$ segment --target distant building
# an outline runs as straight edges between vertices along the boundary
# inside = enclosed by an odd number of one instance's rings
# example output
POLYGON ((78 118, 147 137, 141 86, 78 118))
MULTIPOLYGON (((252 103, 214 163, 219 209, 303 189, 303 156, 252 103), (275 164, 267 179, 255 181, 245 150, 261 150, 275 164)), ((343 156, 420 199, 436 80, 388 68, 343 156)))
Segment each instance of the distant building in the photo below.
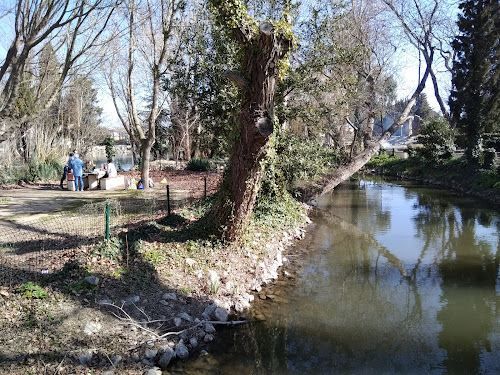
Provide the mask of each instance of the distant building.
POLYGON ((122 128, 108 128, 109 135, 113 140, 117 142, 123 140, 128 140, 128 135, 124 129, 122 128))
MULTIPOLYGON (((393 135, 396 136, 414 136, 420 134, 421 124, 421 120, 420 116, 416 115, 410 115, 404 123, 393 135)), ((397 115, 395 114, 390 114, 383 117, 382 122, 378 121, 376 123, 374 131, 374 134, 379 135, 384 131, 388 130, 392 126, 397 115)))

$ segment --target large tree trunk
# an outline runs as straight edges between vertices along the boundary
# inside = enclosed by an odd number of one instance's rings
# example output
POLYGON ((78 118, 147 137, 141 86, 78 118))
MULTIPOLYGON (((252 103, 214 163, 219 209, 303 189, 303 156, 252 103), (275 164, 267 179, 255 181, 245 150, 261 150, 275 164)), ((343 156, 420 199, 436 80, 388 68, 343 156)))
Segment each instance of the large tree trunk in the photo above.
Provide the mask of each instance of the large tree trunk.
POLYGON ((278 72, 278 62, 290 46, 289 40, 283 40, 274 34, 272 23, 263 23, 260 27, 258 35, 249 44, 246 55, 248 82, 232 73, 228 75, 231 80, 244 89, 242 108, 239 118, 240 136, 236 143, 230 159, 230 166, 226 173, 220 194, 220 200, 215 209, 217 224, 222 228, 225 239, 232 241, 239 240, 247 227, 260 186, 263 173, 263 167, 261 160, 265 157, 270 138, 273 132, 273 110, 278 72))
POLYGON ((148 189, 149 187, 149 177, 150 159, 151 153, 152 143, 149 139, 145 139, 140 142, 142 143, 141 150, 141 178, 143 182, 144 188, 144 189, 148 189))

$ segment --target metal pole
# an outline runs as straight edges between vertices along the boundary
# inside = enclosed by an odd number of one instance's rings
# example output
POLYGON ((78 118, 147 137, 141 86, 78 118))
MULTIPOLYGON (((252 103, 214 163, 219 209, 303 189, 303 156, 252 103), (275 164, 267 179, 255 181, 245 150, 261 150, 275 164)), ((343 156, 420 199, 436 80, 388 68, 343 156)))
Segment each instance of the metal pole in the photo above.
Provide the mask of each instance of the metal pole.
POLYGON ((207 196, 207 180, 205 176, 204 178, 204 198, 208 197, 207 196))
POLYGON ((166 186, 167 190, 167 207, 168 215, 169 217, 171 212, 170 203, 170 198, 169 185, 166 186))
POLYGON ((109 241, 110 235, 110 213, 109 206, 110 206, 109 202, 106 202, 106 241, 109 241))

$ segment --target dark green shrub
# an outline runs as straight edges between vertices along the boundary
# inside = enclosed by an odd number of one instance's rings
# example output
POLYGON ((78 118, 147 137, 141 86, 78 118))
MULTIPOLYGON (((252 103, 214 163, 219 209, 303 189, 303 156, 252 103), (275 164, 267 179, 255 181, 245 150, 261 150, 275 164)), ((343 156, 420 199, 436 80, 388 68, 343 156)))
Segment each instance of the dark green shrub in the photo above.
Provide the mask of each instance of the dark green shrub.
POLYGON ((422 128, 419 139, 423 146, 423 148, 419 149, 419 154, 426 159, 440 164, 443 161, 452 157, 456 149, 454 141, 455 141, 455 131, 452 129, 447 121, 441 118, 433 118, 426 122, 422 128))
POLYGON ((59 159, 51 157, 45 157, 43 161, 39 159, 36 154, 28 163, 28 175, 23 179, 33 182, 41 180, 59 179, 64 167, 59 159))
POLYGON ((112 159, 115 155, 115 151, 114 147, 115 145, 115 141, 114 139, 110 137, 106 137, 103 142, 103 144, 105 147, 106 158, 108 159, 112 159))
POLYGON ((28 172, 26 165, 20 164, 21 165, 11 166, 8 167, 3 165, 0 169, 0 185, 5 185, 18 183, 20 181, 25 180, 28 172))
POLYGON ((417 149, 411 145, 408 145, 406 151, 407 152, 409 157, 412 158, 417 156, 417 149))
POLYGON ((186 170, 195 171, 209 171, 213 170, 213 167, 210 161, 206 159, 202 159, 194 158, 187 163, 186 170))
POLYGON ((318 180, 331 170, 339 161, 338 155, 334 149, 326 147, 321 144, 315 139, 310 139, 301 137, 289 132, 285 131, 278 136, 276 148, 276 164, 275 166, 278 179, 282 181, 288 190, 292 190, 299 183, 310 183, 318 180))
POLYGON ((494 169, 498 166, 498 162, 495 149, 493 148, 489 148, 483 151, 483 167, 489 169, 494 169))
POLYGON ((500 134, 498 133, 487 133, 483 135, 483 143, 484 147, 489 148, 493 148, 496 150, 500 150, 500 134))

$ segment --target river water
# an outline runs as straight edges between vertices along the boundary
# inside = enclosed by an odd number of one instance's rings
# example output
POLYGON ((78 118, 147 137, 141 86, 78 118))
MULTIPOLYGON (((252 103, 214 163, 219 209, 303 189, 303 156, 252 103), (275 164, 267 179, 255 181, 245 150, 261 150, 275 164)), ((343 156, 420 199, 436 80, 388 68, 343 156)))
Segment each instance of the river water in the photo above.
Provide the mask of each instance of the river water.
POLYGON ((500 292, 499 273, 500 245, 499 240, 500 214, 472 198, 461 197, 449 191, 415 185, 362 180, 341 185, 332 195, 318 201, 320 210, 305 240, 299 243, 301 266, 293 280, 281 280, 265 291, 269 297, 264 301, 257 299, 248 324, 240 328, 227 329, 217 335, 218 341, 208 349, 209 354, 183 367, 182 373, 205 374, 500 374, 500 292))
MULTIPOLYGON (((133 158, 131 153, 122 153, 114 156, 112 159, 117 169, 123 171, 128 171, 134 166, 133 158)), ((107 159, 105 154, 101 154, 96 157, 94 161, 95 166, 106 165, 107 163, 107 159)))

